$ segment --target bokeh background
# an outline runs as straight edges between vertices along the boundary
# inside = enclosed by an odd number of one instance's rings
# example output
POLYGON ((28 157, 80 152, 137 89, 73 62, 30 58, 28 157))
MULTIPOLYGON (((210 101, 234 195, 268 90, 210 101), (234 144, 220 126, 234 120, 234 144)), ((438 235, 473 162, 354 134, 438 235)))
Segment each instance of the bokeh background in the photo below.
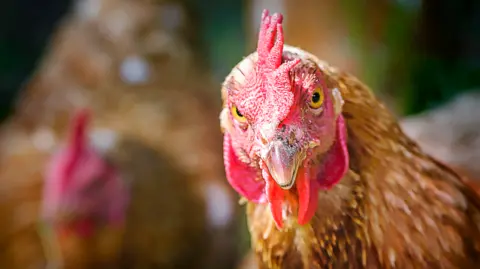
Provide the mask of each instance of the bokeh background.
MULTIPOLYGON (((3 120, 13 111, 17 98, 29 84, 36 84, 29 79, 42 69, 42 60, 48 52, 61 48, 70 55, 60 57, 68 60, 69 72, 78 72, 87 85, 99 85, 97 81, 106 81, 110 78, 102 67, 104 58, 95 58, 95 40, 86 28, 70 35, 86 42, 90 49, 78 42, 79 57, 75 58, 76 49, 69 50, 63 45, 53 46, 57 31, 70 21, 70 17, 92 12, 98 16, 91 23, 107 21, 103 16, 114 16, 107 9, 119 7, 115 2, 151 2, 168 7, 153 16, 163 30, 163 42, 145 42, 141 33, 158 25, 145 25, 137 11, 125 9, 122 14, 134 18, 112 23, 133 24, 132 29, 142 24, 140 34, 117 39, 112 43, 97 45, 104 50, 115 51, 108 56, 121 67, 119 72, 125 81, 143 80, 145 64, 137 61, 122 69, 124 58, 133 48, 146 45, 152 57, 148 60, 161 62, 165 72, 149 73, 155 79, 171 81, 170 86, 180 84, 181 80, 189 79, 188 71, 179 61, 192 56, 196 68, 212 77, 215 86, 208 87, 203 95, 220 109, 220 83, 238 61, 254 50, 261 12, 265 8, 284 14, 285 39, 287 43, 305 49, 336 66, 358 76, 402 119, 406 131, 419 141, 430 153, 480 179, 480 171, 477 165, 480 161, 480 0, 453 0, 447 1, 425 0, 273 0, 203 0, 166 1, 156 0, 2 0, 0 4, 0 115, 3 120), (101 5, 102 12, 78 11, 86 6, 94 9, 96 1, 101 5), (184 45, 181 49, 176 50, 179 43, 184 45), (178 40, 171 44, 164 40, 178 40), (171 51, 175 56, 165 57, 171 51), (177 74, 175 68, 183 70, 177 74), (181 54, 189 54, 184 59, 181 54), (457 105, 444 105, 453 102, 457 105)), ((240 239, 245 249, 249 245, 246 233, 240 239)))

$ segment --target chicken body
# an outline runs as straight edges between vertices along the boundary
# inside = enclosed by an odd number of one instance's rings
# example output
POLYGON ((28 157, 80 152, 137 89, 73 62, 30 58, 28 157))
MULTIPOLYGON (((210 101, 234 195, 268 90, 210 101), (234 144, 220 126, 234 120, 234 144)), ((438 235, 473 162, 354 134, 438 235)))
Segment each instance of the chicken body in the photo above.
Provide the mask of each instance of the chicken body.
MULTIPOLYGON (((473 268, 480 266, 480 198, 459 175, 426 154, 413 142, 403 134, 395 118, 375 97, 370 90, 357 79, 332 67, 303 50, 282 44, 282 50, 276 50, 284 38, 278 36, 281 29, 281 18, 276 14, 271 17, 266 13, 263 18, 267 27, 277 27, 276 41, 270 43, 270 60, 277 51, 282 55, 281 67, 298 61, 298 66, 289 72, 289 83, 295 83, 291 90, 295 96, 297 88, 310 87, 309 81, 302 82, 303 74, 320 74, 321 85, 331 97, 339 93, 342 99, 341 114, 346 124, 348 157, 348 169, 338 183, 318 189, 318 204, 311 219, 304 225, 300 225, 294 209, 302 198, 299 187, 282 187, 289 196, 283 202, 279 219, 275 219, 277 198, 271 192, 271 185, 280 181, 267 181, 280 165, 265 168, 261 163, 271 161, 269 155, 260 150, 261 155, 256 155, 255 146, 269 145, 269 135, 265 135, 256 117, 269 106, 258 103, 255 115, 250 104, 254 99, 238 98, 243 91, 255 91, 254 85, 261 85, 257 91, 267 90, 265 103, 269 104, 269 88, 262 88, 271 81, 255 84, 250 81, 261 81, 262 77, 257 72, 263 47, 259 40, 259 52, 250 55, 237 65, 226 79, 222 91, 224 109, 221 115, 222 126, 225 133, 225 158, 227 177, 236 190, 248 196, 247 215, 253 250, 256 256, 259 268, 473 268), (242 178, 235 179, 234 169, 242 169, 242 178), (239 158, 232 161, 233 156, 229 146, 239 158), (234 141, 243 135, 246 140, 234 141), (258 131, 262 137, 252 137, 258 131), (242 107, 231 107, 233 102, 242 107)), ((283 130, 289 130, 289 124, 299 124, 293 120, 298 114, 308 117, 301 106, 282 121, 278 132, 271 137, 281 139, 283 130)), ((293 131, 291 141, 309 132, 307 128, 301 132, 293 131)), ((276 115, 272 109, 270 117, 261 124, 269 124, 276 115)), ((326 166, 322 172, 337 169, 332 166, 326 166)), ((291 148, 295 148, 295 142, 288 142, 291 148)), ((269 34, 276 30, 264 31, 269 34)), ((287 157, 274 157, 283 160, 287 157)), ((284 90, 277 88, 277 93, 284 90)), ((296 109, 295 102, 291 109, 296 109)))
POLYGON ((117 268, 146 268, 160 268, 164 269, 187 268, 204 268, 209 249, 207 248, 210 235, 207 223, 206 204, 195 188, 190 182, 192 178, 174 166, 164 153, 158 151, 133 137, 125 137, 118 140, 114 148, 108 153, 110 161, 120 167, 123 176, 130 180, 132 191, 131 203, 127 215, 127 220, 124 233, 122 250, 118 253, 117 268), (199 212, 195 214, 191 212, 199 212))
POLYGON ((0 213, 3 217, 0 223, 0 268, 41 268, 46 265, 45 255, 37 225, 40 209, 40 204, 42 193, 44 163, 50 154, 36 150, 34 141, 14 128, 2 128, 0 144, 0 164, 1 168, 0 173, 0 213))
MULTIPOLYGON (((220 137, 217 131, 216 109, 220 104, 210 102, 206 96, 214 94, 210 89, 212 82, 196 63, 189 48, 180 35, 183 21, 182 6, 159 5, 146 1, 129 1, 104 0, 100 1, 80 1, 68 19, 62 24, 37 72, 27 84, 17 105, 15 113, 3 127, 1 139, 2 147, 0 213, 6 218, 2 221, 0 268, 30 268, 44 263, 45 259, 36 226, 43 182, 42 173, 49 157, 62 141, 72 114, 79 108, 89 107, 95 119, 91 134, 93 144, 119 168, 132 184, 132 198, 127 217, 127 225, 119 240, 91 240, 70 236, 64 242, 73 262, 103 259, 113 263, 119 262, 127 268, 229 268, 235 259, 235 238, 228 235, 234 232, 234 197, 223 179, 220 137), (177 14, 172 8, 181 15, 175 26, 161 20, 166 14, 177 14)), ((93 268, 81 262, 69 268, 93 268)))

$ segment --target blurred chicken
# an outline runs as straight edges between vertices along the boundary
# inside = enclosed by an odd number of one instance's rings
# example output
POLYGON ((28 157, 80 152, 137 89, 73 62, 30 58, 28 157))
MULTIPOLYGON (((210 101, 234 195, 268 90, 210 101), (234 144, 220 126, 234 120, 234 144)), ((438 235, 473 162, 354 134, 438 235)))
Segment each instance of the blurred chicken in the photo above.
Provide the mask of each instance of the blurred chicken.
POLYGON ((87 110, 77 112, 71 123, 71 130, 65 143, 50 157, 44 170, 42 205, 40 215, 40 231, 47 256, 48 267, 59 266, 66 268, 115 268, 121 252, 121 245, 126 213, 129 201, 130 191, 129 187, 123 176, 114 165, 110 164, 90 142, 87 135, 90 118, 87 110))
POLYGON ((420 114, 407 117, 401 121, 401 125, 406 134, 418 142, 421 148, 426 152, 443 162, 453 166, 470 177, 480 182, 480 148, 480 91, 473 91, 461 95, 443 106, 420 114))
POLYGON ((41 250, 36 242, 38 237, 34 228, 42 186, 41 175, 48 157, 63 139, 74 111, 79 108, 89 107, 96 118, 92 132, 103 148, 104 155, 112 155, 109 159, 124 174, 134 173, 132 181, 143 180, 171 188, 169 193, 164 195, 151 193, 152 188, 140 187, 132 189, 131 207, 139 209, 127 219, 126 238, 130 247, 124 248, 125 256, 132 264, 131 268, 149 268, 169 261, 190 260, 202 253, 203 260, 196 260, 196 268, 232 268, 236 245, 232 233, 236 230, 233 219, 236 214, 232 194, 224 182, 221 155, 221 137, 217 131, 216 120, 220 104, 214 101, 211 81, 207 70, 202 70, 184 39, 182 32, 188 18, 181 6, 174 4, 155 4, 150 1, 104 0, 85 0, 78 2, 69 18, 62 24, 37 72, 25 87, 15 112, 3 128, 2 173, 2 212, 12 220, 2 222, 2 253, 11 253, 0 260, 1 268, 26 268, 30 265, 40 263, 41 250), (190 200, 200 202, 188 206, 174 204, 180 201, 168 197, 183 192, 192 196, 190 200), (162 163, 183 172, 166 172, 152 155, 162 155, 162 163), (177 207, 183 209, 182 218, 169 218, 167 213, 177 207), (113 152, 129 155, 132 161, 125 165, 113 152), (182 229, 186 226, 198 226, 197 235, 182 229), (140 148, 128 153, 124 140, 140 148), (134 163, 133 159, 144 160, 144 154, 150 156, 150 163, 134 163), (157 209, 157 213, 147 214, 139 208, 157 209), (143 178, 135 174, 143 165, 142 174, 150 178, 143 178), (163 203, 173 208, 161 208, 155 203, 163 203), (32 176, 25 176, 15 168, 22 165, 21 172, 32 176), (204 236, 201 244, 193 242, 204 236), (161 219, 158 212, 167 212, 161 219), (183 176, 188 181, 181 185, 183 176), (141 246, 151 252, 143 252, 141 246), (165 173, 173 176, 165 178, 165 173), (141 260, 143 265, 135 262, 141 260))
POLYGON ((105 131, 89 132, 87 111, 82 111, 74 118, 72 131, 66 145, 56 152, 47 167, 44 192, 42 219, 44 240, 50 264, 62 264, 67 268, 191 268, 197 266, 207 252, 202 247, 208 239, 208 235, 205 231, 205 214, 184 215, 191 210, 204 212, 205 208, 201 198, 196 195, 192 184, 188 184, 189 177, 176 169, 158 152, 132 137, 111 137, 107 140, 105 131), (167 244, 173 241, 177 243, 167 244))
POLYGON ((247 200, 247 214, 253 249, 259 269, 315 268, 477 268, 480 264, 480 194, 472 189, 466 179, 420 150, 418 146, 403 134, 395 118, 364 84, 354 77, 331 66, 306 51, 284 44, 281 13, 270 15, 264 10, 256 51, 241 61, 226 78, 222 88, 223 109, 219 118, 224 135, 224 161, 227 179, 233 188, 247 200))
MULTIPOLYGON (((67 268, 191 268, 199 264, 208 250, 203 247, 208 239, 204 224, 206 215, 202 214, 192 214, 185 216, 186 212, 193 211, 204 212, 205 208, 201 198, 196 194, 192 184, 188 184, 189 176, 178 171, 158 152, 132 137, 112 137, 105 139, 106 135, 115 135, 104 131, 88 133, 88 116, 81 112, 74 119, 72 131, 66 144, 58 149, 52 157, 44 156, 44 160, 36 159, 35 164, 47 163, 47 166, 37 166, 36 177, 29 176, 33 170, 20 170, 15 173, 17 177, 29 179, 23 186, 2 190, 2 194, 14 191, 25 195, 25 187, 44 185, 44 192, 39 230, 42 240, 33 233, 20 233, 29 243, 29 249, 35 249, 35 255, 18 255, 31 253, 25 253, 14 247, 18 236, 3 240, 8 244, 0 264, 6 268, 29 268, 34 265, 38 267, 47 262, 49 266, 61 266, 67 268), (45 173, 45 181, 42 180, 43 169, 45 173), (168 244, 174 240, 175 244, 168 244)), ((26 160, 33 160, 27 155, 35 152, 34 147, 17 148, 16 157, 26 160)), ((34 215, 23 229, 35 232, 36 221, 34 213, 37 209, 24 213, 34 215)), ((2 205, 2 210, 12 209, 8 194, 2 205)), ((27 196, 32 204, 38 205, 38 196, 27 196)), ((8 175, 2 175, 2 179, 19 179, 8 175)), ((11 213, 7 211, 7 215, 18 215, 18 207, 16 212, 11 213)), ((6 223, 3 227, 9 230, 14 229, 6 223)), ((33 146, 25 140, 23 146, 33 146)), ((16 158, 9 158, 5 161, 12 161, 16 158)), ((23 195, 20 202, 25 203, 23 195)))

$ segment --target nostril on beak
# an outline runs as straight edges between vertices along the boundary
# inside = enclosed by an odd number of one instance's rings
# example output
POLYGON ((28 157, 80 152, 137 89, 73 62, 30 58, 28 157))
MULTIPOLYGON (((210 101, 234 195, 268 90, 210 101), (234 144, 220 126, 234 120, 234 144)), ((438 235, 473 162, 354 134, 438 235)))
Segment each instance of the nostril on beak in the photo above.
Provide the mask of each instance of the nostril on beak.
POLYGON ((266 146, 268 142, 268 140, 267 140, 265 135, 264 132, 263 133, 261 129, 259 133, 257 136, 257 140, 261 145, 266 146))
POLYGON ((267 140, 262 136, 260 136, 260 142, 264 145, 266 145, 267 144, 267 140))
POLYGON ((258 140, 264 145, 266 145, 268 142, 269 140, 270 142, 275 134, 275 129, 276 131, 275 125, 270 123, 271 124, 265 124, 259 128, 258 129, 258 140))
POLYGON ((258 143, 263 146, 266 146, 268 143, 266 139, 261 135, 258 135, 256 138, 257 143, 258 143))

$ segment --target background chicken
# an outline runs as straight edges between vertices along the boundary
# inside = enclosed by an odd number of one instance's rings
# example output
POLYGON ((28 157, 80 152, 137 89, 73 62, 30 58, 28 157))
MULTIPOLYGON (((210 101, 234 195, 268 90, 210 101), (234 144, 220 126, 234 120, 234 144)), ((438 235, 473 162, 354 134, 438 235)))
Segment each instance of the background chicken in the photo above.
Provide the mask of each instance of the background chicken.
POLYGON ((126 243, 124 257, 141 268, 170 261, 186 261, 200 256, 195 265, 208 264, 206 268, 229 268, 234 259, 236 245, 234 233, 234 200, 223 179, 220 138, 216 125, 218 102, 210 101, 212 83, 207 72, 201 69, 181 31, 188 20, 181 6, 170 4, 154 4, 149 1, 79 1, 52 41, 51 47, 35 74, 25 87, 14 114, 3 127, 2 142, 2 211, 7 216, 22 215, 2 222, 2 247, 6 256, 0 261, 8 268, 20 268, 39 263, 42 257, 35 226, 42 187, 41 172, 45 169, 46 161, 63 139, 73 113, 77 108, 90 107, 95 119, 91 133, 99 148, 119 170, 132 181, 143 180, 147 186, 140 185, 132 188, 131 212, 127 220, 126 243), (163 195, 151 192, 159 188, 168 189, 169 193, 163 195), (181 205, 177 197, 192 196, 181 205))
MULTIPOLYGON (((90 120, 90 115, 86 109, 78 112, 72 120, 70 133, 64 144, 50 157, 44 170, 42 204, 40 214, 39 230, 46 255, 47 268, 57 267, 62 268, 118 268, 122 250, 122 246, 126 217, 131 195, 131 187, 124 174, 108 161, 97 146, 93 144, 88 135, 90 120)), ((133 184, 143 181, 137 180, 133 184)), ((166 175, 169 169, 165 169, 166 175)))
POLYGON ((366 86, 352 76, 339 71, 305 51, 285 45, 283 41, 282 16, 278 14, 271 16, 265 11, 262 16, 257 51, 240 62, 227 77, 222 88, 224 108, 221 114, 221 125, 224 132, 224 162, 228 180, 234 189, 248 200, 247 212, 253 250, 261 268, 472 268, 479 265, 480 213, 480 197, 457 174, 424 153, 402 133, 395 118, 374 96, 366 86))
POLYGON ((74 123, 73 137, 64 149, 58 152, 51 161, 45 182, 47 187, 44 194, 43 213, 45 225, 53 225, 53 235, 44 237, 47 246, 49 262, 62 262, 69 268, 181 268, 200 266, 209 250, 202 247, 208 239, 208 235, 205 231, 205 214, 195 214, 185 215, 190 209, 203 213, 206 207, 189 182, 191 178, 175 169, 162 154, 133 137, 118 137, 116 142, 107 144, 99 138, 98 133, 93 133, 88 137, 87 120, 84 112, 77 116, 74 123), (65 186, 61 190, 57 186, 65 186))

